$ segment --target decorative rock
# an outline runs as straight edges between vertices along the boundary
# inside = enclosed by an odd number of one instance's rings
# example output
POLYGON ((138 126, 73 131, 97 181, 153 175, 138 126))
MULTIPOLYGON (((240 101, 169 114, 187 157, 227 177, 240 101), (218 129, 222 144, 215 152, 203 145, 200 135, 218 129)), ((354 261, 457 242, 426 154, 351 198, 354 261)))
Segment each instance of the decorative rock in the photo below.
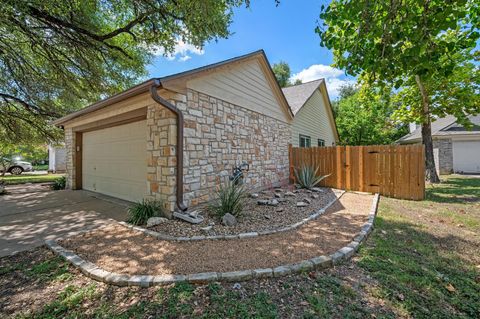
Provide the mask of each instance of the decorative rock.
POLYGON ((147 220, 147 227, 150 227, 158 225, 164 223, 168 221, 168 219, 163 217, 152 217, 147 220))
POLYGON ((272 219, 271 218, 270 215, 264 215, 264 218, 268 220, 272 219))
POLYGON ((283 212, 284 210, 284 208, 280 208, 276 209, 276 212, 283 212))
POLYGON ((263 269, 255 269, 253 270, 253 274, 254 278, 268 278, 273 276, 273 269, 271 268, 265 268, 263 269))
POLYGON ((276 193, 273 195, 277 198, 282 198, 282 197, 281 193, 276 193))
POLYGON ((273 268, 273 276, 276 277, 277 277, 289 274, 293 271, 292 270, 290 266, 278 266, 280 267, 273 268))
POLYGON ((242 281, 252 279, 253 275, 253 274, 252 270, 242 270, 244 271, 239 271, 225 272, 218 275, 220 275, 220 279, 227 281, 242 281))
POLYGON ((318 199, 319 197, 319 195, 313 194, 311 197, 314 199, 318 199))
POLYGON ((226 226, 233 226, 237 224, 237 222, 236 217, 229 213, 228 213, 224 215, 222 219, 222 223, 226 226))
POLYGON ((234 289, 238 289, 236 290, 241 289, 241 284, 239 283, 233 283, 235 284, 231 287, 234 289))
POLYGON ((280 188, 276 188, 275 191, 277 193, 281 193, 282 191, 282 189, 280 188))
POLYGON ((292 192, 288 191, 290 192, 286 192, 284 195, 284 196, 288 196, 295 197, 296 195, 292 192))
POLYGON ((214 226, 208 226, 200 228, 202 230, 207 232, 211 230, 213 227, 214 226))
POLYGON ((312 193, 312 191, 308 189, 305 191, 308 193, 312 193))
POLYGON ((309 204, 311 203, 311 199, 309 198, 304 198, 304 200, 303 201, 309 204))
POLYGON ((267 205, 270 206, 278 206, 279 202, 278 200, 274 199, 273 199, 269 201, 267 205))
POLYGON ((217 280, 218 278, 218 274, 215 272, 208 272, 204 273, 200 273, 192 274, 187 276, 187 280, 193 283, 205 283, 211 281, 217 280))
POLYGON ((288 201, 288 199, 284 198, 277 198, 277 201, 281 203, 284 202, 288 201))
POLYGON ((296 205, 298 207, 304 207, 308 206, 308 204, 304 202, 300 201, 302 202, 297 202, 296 205))
POLYGON ((322 189, 317 187, 315 187, 311 188, 312 191, 317 192, 323 192, 323 190, 322 189))
POLYGON ((259 205, 268 205, 269 201, 270 200, 258 200, 257 203, 259 205))
POLYGON ((257 193, 251 193, 250 196, 252 198, 258 198, 259 196, 259 194, 257 193))
POLYGON ((316 257, 309 260, 314 264, 315 268, 322 269, 332 266, 332 260, 330 257, 326 256, 320 256, 316 257))

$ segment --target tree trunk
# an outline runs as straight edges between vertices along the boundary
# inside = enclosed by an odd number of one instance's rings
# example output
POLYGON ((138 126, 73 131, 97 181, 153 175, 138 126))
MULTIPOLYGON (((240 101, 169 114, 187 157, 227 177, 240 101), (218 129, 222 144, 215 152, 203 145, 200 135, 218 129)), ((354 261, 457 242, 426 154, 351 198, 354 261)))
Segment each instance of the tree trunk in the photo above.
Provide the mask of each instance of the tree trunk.
POLYGON ((416 75, 415 77, 422 99, 422 110, 423 114, 422 131, 422 142, 425 147, 425 152, 426 180, 432 183, 439 183, 440 181, 436 171, 433 150, 433 142, 431 134, 431 124, 428 95, 419 75, 416 75))

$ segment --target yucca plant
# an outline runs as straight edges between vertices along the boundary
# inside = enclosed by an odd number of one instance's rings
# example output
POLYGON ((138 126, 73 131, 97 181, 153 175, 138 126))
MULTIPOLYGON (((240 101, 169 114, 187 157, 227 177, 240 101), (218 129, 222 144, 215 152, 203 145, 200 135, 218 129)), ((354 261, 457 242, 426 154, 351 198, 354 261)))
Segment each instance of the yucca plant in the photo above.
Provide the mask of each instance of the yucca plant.
POLYGON ((311 166, 303 165, 305 166, 301 166, 297 171, 296 167, 294 170, 297 182, 298 185, 302 188, 310 189, 315 186, 319 184, 322 180, 329 176, 330 176, 330 174, 326 175, 321 175, 317 176, 318 168, 313 168, 315 167, 311 166))
POLYGON ((235 216, 239 216, 243 209, 245 201, 247 197, 247 191, 243 185, 236 185, 235 181, 227 180, 223 185, 222 183, 216 193, 216 197, 213 201, 209 206, 209 210, 215 213, 220 218, 229 213, 235 216))
POLYGON ((136 225, 141 225, 146 223, 149 218, 159 216, 164 216, 163 201, 155 200, 144 199, 140 202, 135 203, 128 208, 128 212, 129 216, 126 222, 136 225))

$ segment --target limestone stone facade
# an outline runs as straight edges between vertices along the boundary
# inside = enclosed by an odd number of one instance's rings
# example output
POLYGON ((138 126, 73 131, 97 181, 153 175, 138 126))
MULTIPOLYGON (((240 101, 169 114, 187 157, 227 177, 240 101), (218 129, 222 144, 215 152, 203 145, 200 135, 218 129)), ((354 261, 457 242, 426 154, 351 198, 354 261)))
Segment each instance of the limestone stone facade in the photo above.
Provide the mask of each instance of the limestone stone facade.
MULTIPOLYGON (((181 110, 184 116, 184 201, 187 206, 194 206, 212 199, 219 184, 228 179, 234 166, 245 161, 251 166, 245 181, 248 187, 259 189, 287 183, 289 174, 288 147, 291 137, 290 124, 193 90, 188 89, 186 94, 169 94, 163 96, 181 110)), ((167 210, 174 211, 176 201, 176 148, 176 115, 156 102, 146 106, 147 110, 147 160, 146 175, 147 191, 146 198, 162 199, 165 203, 167 210)), ((69 128, 64 130, 67 149, 67 187, 75 190, 75 133, 69 128)))
POLYGON ((453 157, 452 140, 449 138, 442 139, 433 139, 434 158, 437 170, 437 173, 442 174, 449 174, 453 173, 453 157))
POLYGON ((288 145, 291 135, 290 124, 207 95, 193 90, 189 89, 186 95, 176 95, 169 100, 184 113, 184 202, 191 207, 211 199, 220 183, 224 182, 231 174, 234 166, 245 161, 251 166, 245 181, 248 187, 257 188, 264 188, 288 182, 289 165, 288 160, 288 145))

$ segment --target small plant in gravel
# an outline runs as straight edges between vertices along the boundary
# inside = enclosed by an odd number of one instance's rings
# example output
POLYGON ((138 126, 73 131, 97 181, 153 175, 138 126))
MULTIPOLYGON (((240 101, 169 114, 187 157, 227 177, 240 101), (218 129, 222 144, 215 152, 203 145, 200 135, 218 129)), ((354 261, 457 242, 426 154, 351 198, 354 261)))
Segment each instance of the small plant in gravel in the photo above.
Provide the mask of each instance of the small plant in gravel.
POLYGON ((129 207, 128 210, 129 217, 126 222, 136 225, 141 225, 146 223, 149 218, 159 216, 164 216, 165 214, 163 206, 163 202, 158 200, 151 200, 145 199, 140 202, 138 202, 129 207))
POLYGON ((64 176, 61 177, 55 180, 52 186, 52 189, 55 190, 62 190, 66 188, 66 177, 64 176))
POLYGON ((222 183, 216 193, 216 197, 213 201, 209 206, 209 210, 215 213, 218 217, 222 218, 225 214, 229 213, 237 217, 241 214, 248 194, 247 190, 242 185, 238 185, 233 181, 227 180, 223 185, 222 183))
POLYGON ((327 178, 331 174, 325 175, 321 175, 317 176, 318 168, 315 169, 313 166, 308 166, 304 165, 299 168, 300 169, 295 168, 294 170, 297 183, 301 188, 311 189, 312 188, 319 184, 323 179, 327 178))

